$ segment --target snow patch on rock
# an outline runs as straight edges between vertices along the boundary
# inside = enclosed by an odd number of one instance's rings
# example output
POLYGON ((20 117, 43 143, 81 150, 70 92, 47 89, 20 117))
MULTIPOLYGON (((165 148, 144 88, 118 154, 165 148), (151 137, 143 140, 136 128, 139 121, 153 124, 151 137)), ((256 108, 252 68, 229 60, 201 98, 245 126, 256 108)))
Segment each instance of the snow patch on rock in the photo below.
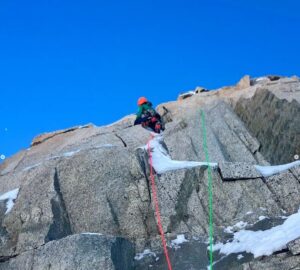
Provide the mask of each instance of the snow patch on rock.
POLYGON ((179 234, 181 235, 177 235, 177 238, 171 241, 171 247, 176 249, 176 250, 180 248, 180 245, 186 242, 190 242, 185 238, 184 234, 179 234))
POLYGON ((263 216, 259 216, 258 220, 259 218, 259 222, 260 221, 267 219, 269 217, 263 216))
MULTIPOLYGON (((172 160, 171 158, 162 144, 163 137, 159 135, 157 135, 150 141, 149 142, 149 146, 151 150, 152 162, 152 164, 156 172, 160 174, 170 171, 182 169, 191 168, 199 166, 207 166, 216 167, 219 165, 216 163, 199 162, 191 161, 180 161, 172 160)), ((142 147, 146 150, 148 150, 148 145, 144 146, 146 147, 142 147)))
POLYGON ((298 212, 288 217, 282 225, 276 226, 268 230, 262 231, 258 231, 242 230, 238 232, 234 233, 234 237, 232 241, 224 244, 220 243, 215 244, 213 248, 214 251, 218 251, 222 254, 229 255, 229 254, 245 252, 253 254, 255 258, 262 256, 267 256, 271 255, 275 252, 279 251, 286 248, 288 243, 300 237, 300 208, 298 212))
POLYGON ((240 260, 244 258, 245 257, 241 254, 237 256, 237 259, 240 260))
POLYGON ((75 154, 80 152, 80 150, 76 150, 76 151, 67 152, 62 155, 62 156, 66 157, 70 157, 74 155, 75 154))
POLYGON ((134 259, 138 261, 143 259, 143 258, 151 256, 155 258, 157 257, 156 254, 149 249, 146 249, 141 253, 136 254, 135 258, 134 259))
POLYGON ((8 214, 12 209, 15 203, 13 202, 15 201, 17 197, 19 192, 19 188, 15 189, 1 195, 0 197, 0 201, 7 200, 6 205, 7 210, 6 210, 5 214, 8 214))
POLYGON ((234 233, 234 231, 242 229, 243 229, 249 224, 246 222, 241 221, 232 226, 228 226, 228 227, 224 229, 224 232, 229 233, 234 233))
POLYGON ((81 233, 81 235, 92 235, 103 236, 103 234, 99 233, 83 232, 85 233, 81 233))
POLYGON ((271 176, 282 172, 292 168, 296 166, 300 165, 300 161, 296 161, 294 162, 282 165, 272 166, 263 166, 255 165, 255 167, 257 170, 259 172, 265 177, 271 176))

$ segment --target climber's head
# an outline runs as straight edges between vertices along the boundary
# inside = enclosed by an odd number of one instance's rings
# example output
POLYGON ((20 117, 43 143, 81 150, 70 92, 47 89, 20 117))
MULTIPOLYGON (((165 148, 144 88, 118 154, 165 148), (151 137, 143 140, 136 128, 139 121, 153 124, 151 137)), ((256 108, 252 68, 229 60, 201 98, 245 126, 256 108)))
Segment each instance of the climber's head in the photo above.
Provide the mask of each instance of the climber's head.
POLYGON ((144 97, 140 97, 138 100, 137 104, 139 105, 137 106, 140 106, 148 102, 148 100, 144 97))

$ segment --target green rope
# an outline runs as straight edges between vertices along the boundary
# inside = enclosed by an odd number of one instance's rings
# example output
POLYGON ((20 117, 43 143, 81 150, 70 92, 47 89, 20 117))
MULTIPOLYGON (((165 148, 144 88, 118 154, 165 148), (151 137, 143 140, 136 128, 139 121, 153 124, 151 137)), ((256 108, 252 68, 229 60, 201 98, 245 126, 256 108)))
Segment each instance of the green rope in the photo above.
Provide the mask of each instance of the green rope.
POLYGON ((209 157, 207 144, 206 127, 205 118, 205 114, 203 110, 201 111, 202 121, 202 128, 203 142, 203 146, 208 167, 208 176, 209 184, 208 182, 209 188, 209 232, 210 252, 210 270, 212 270, 213 266, 213 196, 212 177, 212 172, 211 167, 209 163, 209 157))

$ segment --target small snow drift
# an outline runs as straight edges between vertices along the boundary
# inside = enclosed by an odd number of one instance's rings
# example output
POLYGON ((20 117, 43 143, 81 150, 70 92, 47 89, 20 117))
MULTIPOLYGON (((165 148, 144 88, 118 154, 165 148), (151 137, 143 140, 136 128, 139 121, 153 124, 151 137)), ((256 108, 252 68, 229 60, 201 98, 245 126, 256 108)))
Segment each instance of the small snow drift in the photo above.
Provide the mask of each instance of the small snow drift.
MULTIPOLYGON (((151 149, 152 159, 153 166, 156 172, 160 174, 170 171, 182 169, 191 168, 199 166, 207 166, 216 167, 219 165, 216 163, 199 162, 191 161, 180 161, 172 160, 171 158, 162 144, 163 137, 160 135, 156 135, 149 143, 151 149)), ((147 145, 143 148, 147 150, 148 150, 148 146, 147 145)))
POLYGON ((75 150, 77 151, 72 151, 64 153, 63 156, 66 157, 70 157, 74 155, 75 154, 80 152, 80 150, 75 150))
POLYGON ((179 247, 180 249, 180 245, 186 242, 190 242, 185 238, 185 235, 183 234, 179 234, 181 235, 177 235, 177 238, 171 241, 171 247, 176 249, 176 251, 179 247))
POLYGON ((194 91, 189 91, 184 93, 183 93, 178 96, 178 100, 182 100, 190 97, 196 94, 196 92, 194 91))
POLYGON ((224 229, 224 232, 229 233, 234 233, 234 229, 239 229, 237 230, 243 229, 249 224, 246 222, 241 221, 232 226, 228 226, 228 227, 224 229))
POLYGON ((19 188, 12 190, 0 196, 0 201, 7 200, 7 201, 6 205, 7 209, 5 213, 6 214, 8 214, 12 209, 14 205, 14 201, 15 201, 18 195, 19 189, 19 188))
POLYGON ((99 233, 98 233, 85 232, 80 234, 85 235, 94 235, 103 236, 103 234, 99 233))
POLYGON ((219 243, 214 246, 214 251, 218 250, 222 254, 228 255, 234 253, 240 253, 245 252, 253 254, 255 258, 262 256, 268 256, 287 247, 287 244, 296 239, 300 237, 300 208, 298 212, 288 217, 283 224, 264 231, 256 231, 244 230, 234 233, 234 237, 233 241, 225 244, 219 243))
POLYGON ((135 258, 134 259, 138 261, 143 259, 144 258, 150 256, 154 256, 152 257, 157 258, 156 254, 149 249, 146 249, 142 252, 144 253, 140 253, 136 254, 135 258))
POLYGON ((294 162, 282 165, 274 166, 261 166, 255 165, 255 168, 265 177, 271 176, 287 170, 299 165, 300 165, 300 161, 296 161, 294 162))

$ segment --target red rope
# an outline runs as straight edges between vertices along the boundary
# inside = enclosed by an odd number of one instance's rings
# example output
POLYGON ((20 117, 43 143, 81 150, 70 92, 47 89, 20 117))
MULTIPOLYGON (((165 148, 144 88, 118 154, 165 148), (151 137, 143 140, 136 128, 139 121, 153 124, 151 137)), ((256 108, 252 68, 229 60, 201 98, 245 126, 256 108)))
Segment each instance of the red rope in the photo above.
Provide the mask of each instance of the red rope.
POLYGON ((166 242, 163 229, 162 226, 160 212, 158 199, 157 195, 157 191, 156 187, 155 180, 153 172, 153 163, 150 146, 150 143, 153 139, 154 138, 152 134, 151 137, 148 142, 147 145, 149 158, 150 164, 150 176, 152 188, 153 198, 154 200, 156 217, 160 235, 163 246, 165 256, 168 266, 168 270, 172 270, 172 268, 168 253, 166 242))

